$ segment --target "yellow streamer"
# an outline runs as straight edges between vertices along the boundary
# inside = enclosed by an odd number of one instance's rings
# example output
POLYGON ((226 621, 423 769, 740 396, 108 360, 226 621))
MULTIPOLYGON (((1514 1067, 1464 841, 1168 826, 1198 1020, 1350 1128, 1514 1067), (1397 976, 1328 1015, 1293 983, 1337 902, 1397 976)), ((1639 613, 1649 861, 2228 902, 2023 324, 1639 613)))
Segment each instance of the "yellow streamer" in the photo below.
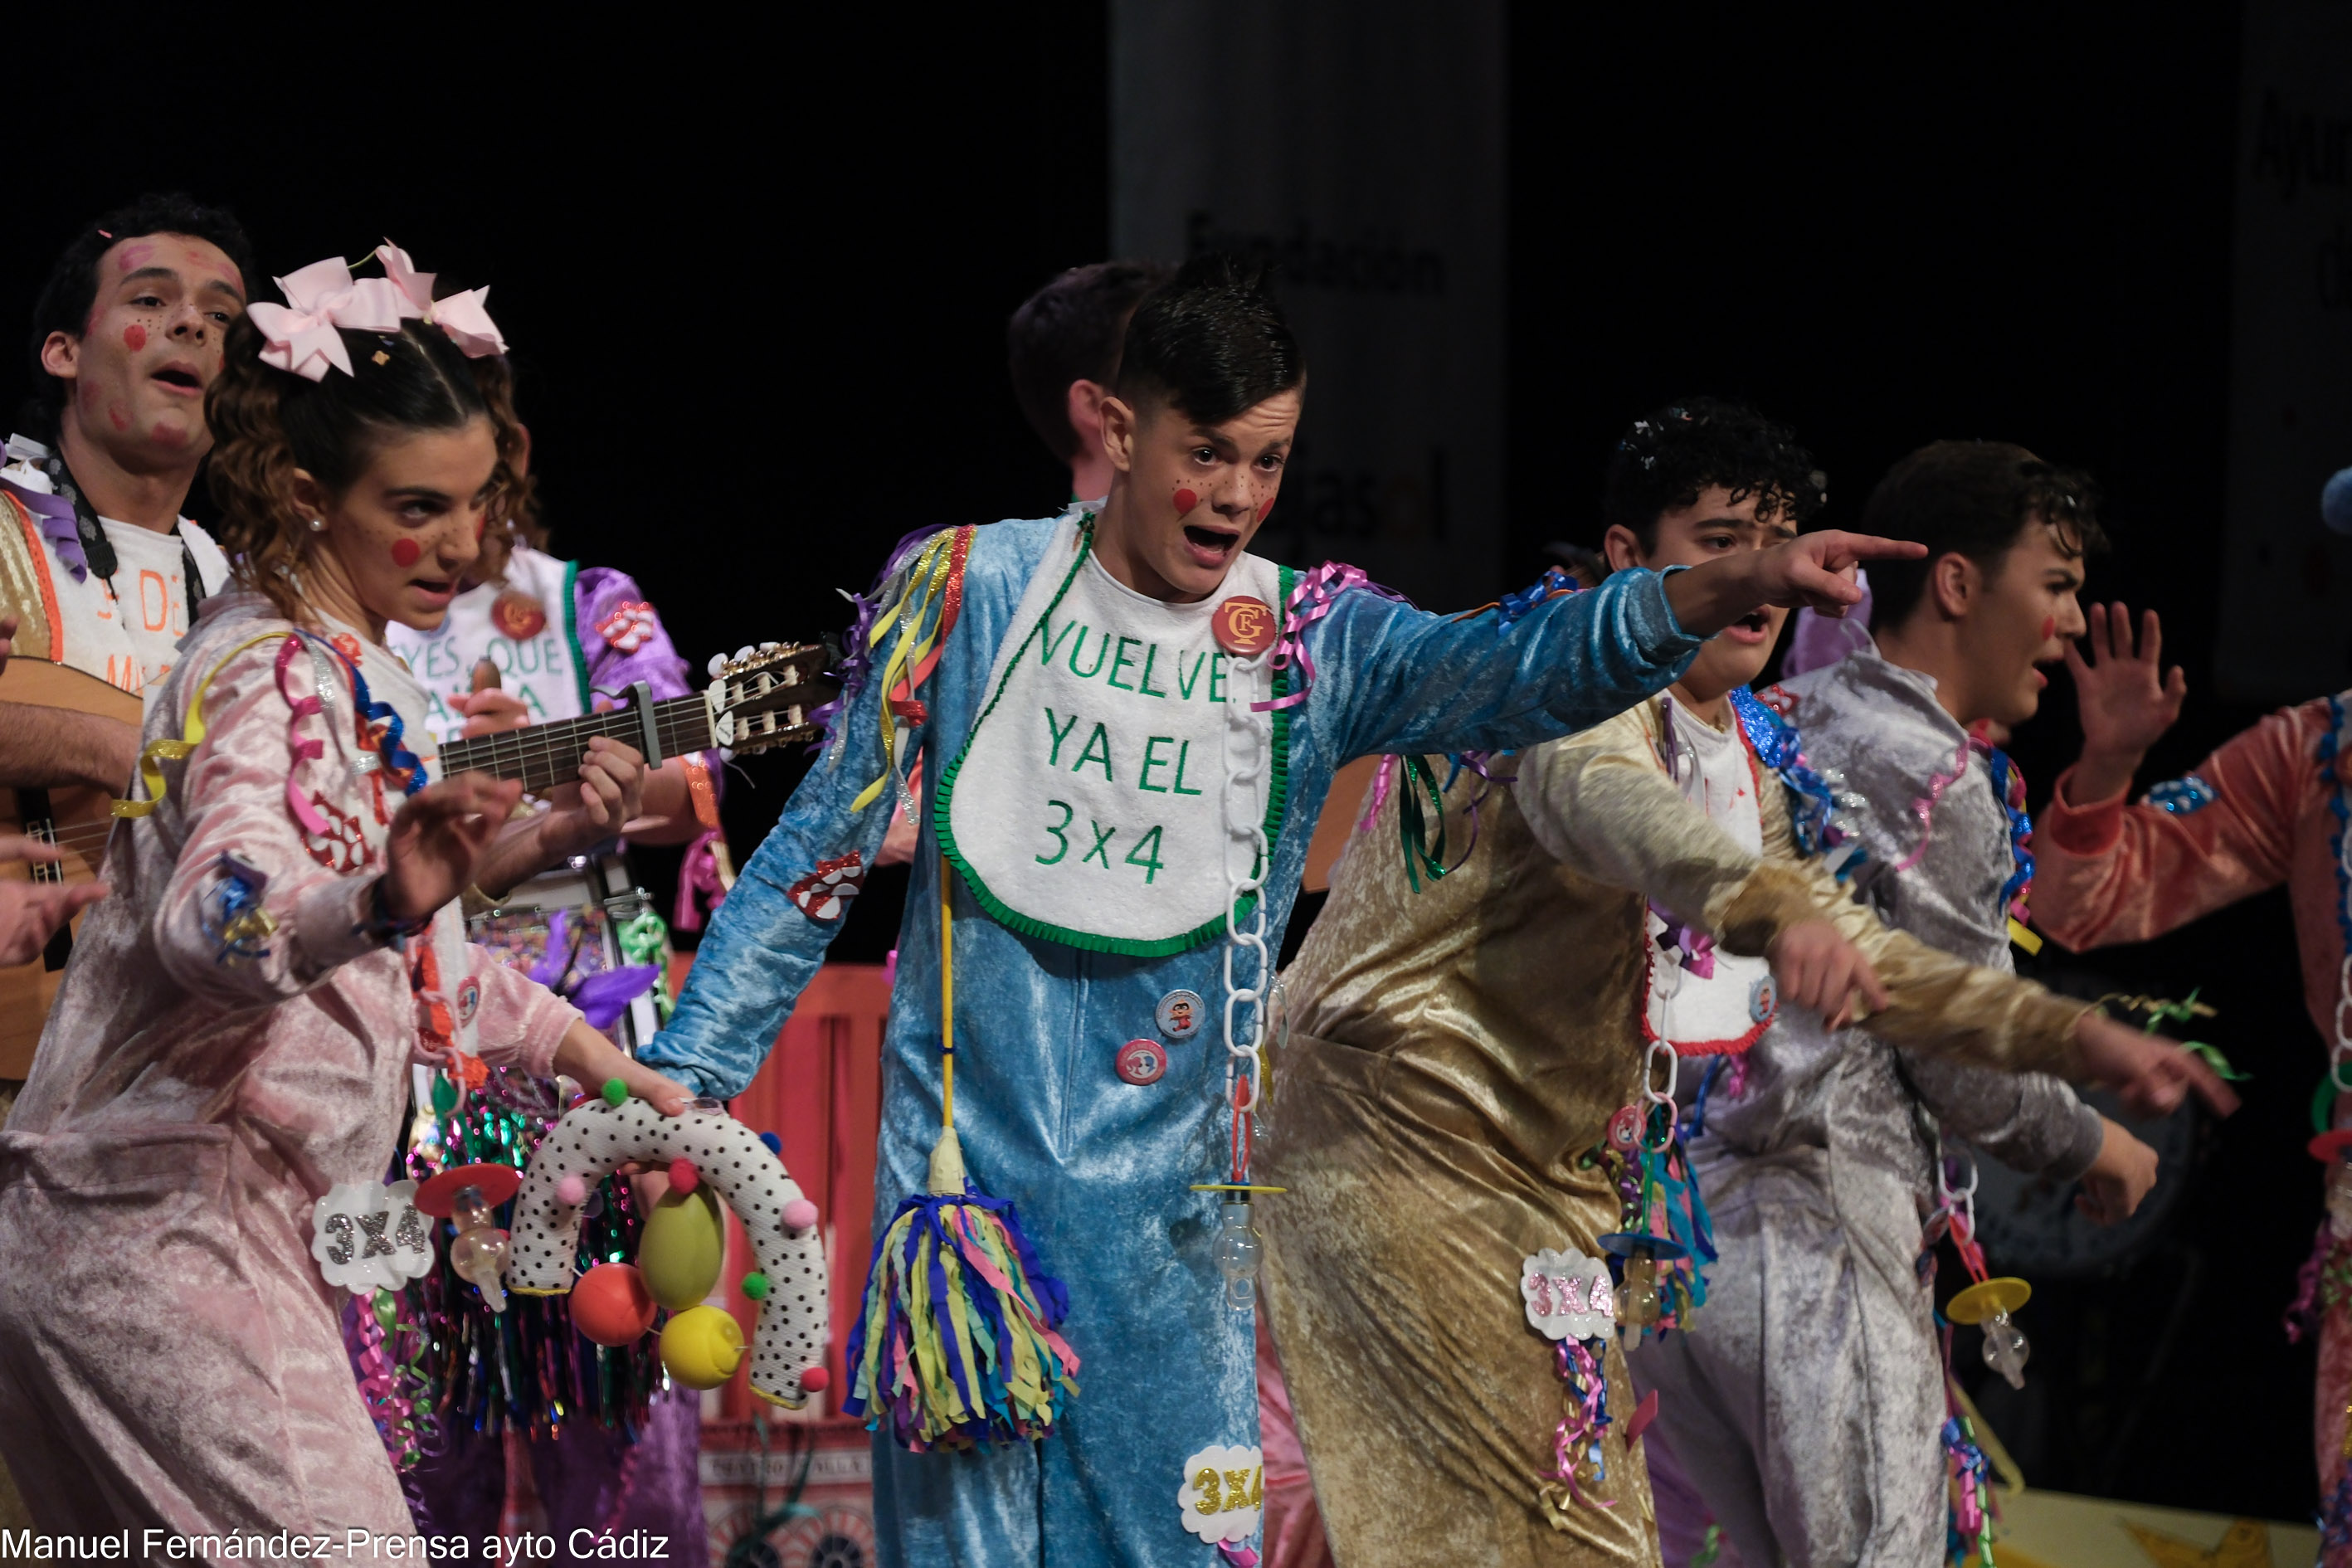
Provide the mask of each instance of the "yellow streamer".
POLYGON ((879 795, 887 782, 898 775, 896 720, 889 707, 891 694, 902 679, 927 657, 937 637, 939 616, 932 613, 936 602, 943 608, 941 591, 952 564, 952 547, 958 530, 944 529, 927 543, 912 568, 906 595, 877 618, 869 635, 869 647, 877 647, 896 625, 898 637, 880 672, 879 729, 886 763, 885 771, 853 801, 852 811, 861 811, 879 795))
POLYGON ((184 761, 205 738, 207 731, 203 713, 203 701, 213 681, 228 662, 248 648, 294 634, 277 631, 250 638, 231 650, 198 683, 179 740, 161 739, 147 743, 141 752, 138 773, 147 784, 148 800, 115 799, 110 805, 110 815, 117 819, 133 819, 150 816, 166 796, 167 785, 160 765, 163 761, 184 761))

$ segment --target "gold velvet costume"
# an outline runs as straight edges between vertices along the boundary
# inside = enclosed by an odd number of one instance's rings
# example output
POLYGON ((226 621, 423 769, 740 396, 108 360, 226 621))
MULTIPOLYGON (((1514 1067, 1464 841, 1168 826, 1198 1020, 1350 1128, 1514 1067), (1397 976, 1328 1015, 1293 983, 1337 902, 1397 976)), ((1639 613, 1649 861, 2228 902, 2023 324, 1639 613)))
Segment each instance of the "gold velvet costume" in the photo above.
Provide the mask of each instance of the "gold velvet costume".
MULTIPOLYGON (((1553 1345, 1526 1322, 1518 1282, 1520 1260, 1546 1247, 1599 1253, 1598 1236, 1618 1229, 1618 1200, 1601 1168, 1579 1166, 1617 1110, 1638 1095, 1646 971, 1645 895, 1738 953, 1759 953, 1788 924, 1825 913, 1868 952, 1895 1000, 1870 1026, 1889 1042, 2000 1067, 2069 1073, 2079 1066, 2071 1030, 2084 1006, 1924 947, 1851 901, 1832 879, 1796 860, 1782 790, 1765 774, 1760 861, 1685 799, 1660 760, 1661 714, 1655 699, 1593 730, 1495 762, 1500 785, 1481 804, 1475 852, 1453 874, 1412 891, 1398 847, 1398 799, 1387 801, 1339 861, 1328 900, 1286 979, 1294 1032, 1276 1062, 1260 1179, 1289 1189, 1260 1204, 1270 1322, 1339 1568, 1454 1563, 1512 1564, 1656 1563, 1656 1530, 1645 1471, 1629 1459, 1622 1434, 1635 1404, 1618 1343, 1608 1344, 1607 1479, 1587 1490, 1614 1507, 1576 1506, 1555 1478, 1554 1433, 1566 1407, 1553 1345)), ((1465 843, 1479 779, 1465 771, 1445 796, 1445 841, 1465 843)))

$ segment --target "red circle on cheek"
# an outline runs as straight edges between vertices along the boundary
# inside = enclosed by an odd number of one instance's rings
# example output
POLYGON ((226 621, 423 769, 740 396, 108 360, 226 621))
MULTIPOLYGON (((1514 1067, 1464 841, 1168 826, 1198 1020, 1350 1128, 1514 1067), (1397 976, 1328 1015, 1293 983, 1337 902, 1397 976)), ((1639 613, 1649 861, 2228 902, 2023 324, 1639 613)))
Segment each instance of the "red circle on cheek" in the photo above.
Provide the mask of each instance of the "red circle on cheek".
POLYGON ((1188 488, 1180 488, 1173 494, 1172 500, 1179 516, 1186 515, 1198 505, 1198 498, 1195 492, 1188 488))
POLYGON ((133 353, 144 350, 147 342, 147 333, 143 325, 134 322, 125 327, 122 333, 122 340, 128 349, 133 353))
POLYGON ((1275 498, 1269 497, 1260 506, 1257 515, 1257 521, 1262 524, 1269 515, 1275 501, 1275 498))
POLYGON ((2045 616, 2045 620, 2042 632, 2042 640, 2047 641, 2055 636, 2056 625, 2054 616, 2045 616))
POLYGON ((478 545, 486 538, 487 518, 478 519, 477 529, 477 542, 478 545))
POLYGON ((421 548, 414 539, 403 538, 394 542, 391 549, 391 556, 398 566, 404 568, 415 565, 421 555, 421 548))

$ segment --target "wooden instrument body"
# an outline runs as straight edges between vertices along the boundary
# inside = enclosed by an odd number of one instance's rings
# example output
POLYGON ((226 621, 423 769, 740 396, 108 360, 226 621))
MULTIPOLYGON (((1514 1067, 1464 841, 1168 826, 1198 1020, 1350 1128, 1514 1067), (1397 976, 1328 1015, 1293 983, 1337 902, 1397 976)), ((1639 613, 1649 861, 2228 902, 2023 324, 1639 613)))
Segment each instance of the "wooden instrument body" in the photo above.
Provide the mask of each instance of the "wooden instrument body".
MULTIPOLYGON (((109 792, 77 786, 41 791, 0 789, 0 833, 19 834, 59 844, 62 858, 56 866, 32 866, 17 861, 0 863, 0 878, 80 882, 97 877, 112 824, 109 792)), ((27 1074, 81 916, 41 956, 25 964, 0 967, 0 1079, 22 1079, 27 1074)), ((100 679, 67 667, 21 657, 11 658, 0 675, 0 701, 57 708, 116 721, 138 732, 142 723, 142 700, 100 679)))

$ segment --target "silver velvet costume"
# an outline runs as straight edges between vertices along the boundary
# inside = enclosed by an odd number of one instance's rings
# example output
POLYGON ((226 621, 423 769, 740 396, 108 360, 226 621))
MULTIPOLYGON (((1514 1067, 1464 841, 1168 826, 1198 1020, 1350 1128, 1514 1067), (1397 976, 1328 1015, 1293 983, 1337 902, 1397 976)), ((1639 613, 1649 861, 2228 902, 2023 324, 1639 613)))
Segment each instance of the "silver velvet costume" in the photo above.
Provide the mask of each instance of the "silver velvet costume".
MULTIPOLYGON (((2085 1171, 2100 1151, 2102 1121, 2063 1081, 2038 1074, 2014 1075, 1901 1053, 1861 1029, 1825 1034, 1817 1016, 1790 1009, 1751 1050, 1738 1093, 1714 1092, 1691 1152, 1712 1213, 1719 1260, 1708 1269, 1709 1297, 1696 1331, 1647 1345, 1629 1359, 1636 1385, 1662 1393, 1658 1425, 1747 1568, 1775 1563, 1922 1565, 1942 1560, 1947 1508, 1940 1428, 1947 1411, 1931 1298, 1916 1268, 1934 1196, 1932 1128, 1936 1123, 2007 1164, 2067 1181, 2085 1171)), ((1869 856, 1854 880, 1886 922, 1968 962, 2011 971, 2001 890, 2013 868, 2009 823, 1981 754, 1937 700, 1932 679, 1887 663, 1871 647, 1782 685, 1812 767, 1843 773, 1843 788, 1863 797, 1841 817, 1869 856), (1923 858, 1896 870, 1921 845, 1917 803, 1936 777, 1955 773, 1936 806, 1923 858)))

